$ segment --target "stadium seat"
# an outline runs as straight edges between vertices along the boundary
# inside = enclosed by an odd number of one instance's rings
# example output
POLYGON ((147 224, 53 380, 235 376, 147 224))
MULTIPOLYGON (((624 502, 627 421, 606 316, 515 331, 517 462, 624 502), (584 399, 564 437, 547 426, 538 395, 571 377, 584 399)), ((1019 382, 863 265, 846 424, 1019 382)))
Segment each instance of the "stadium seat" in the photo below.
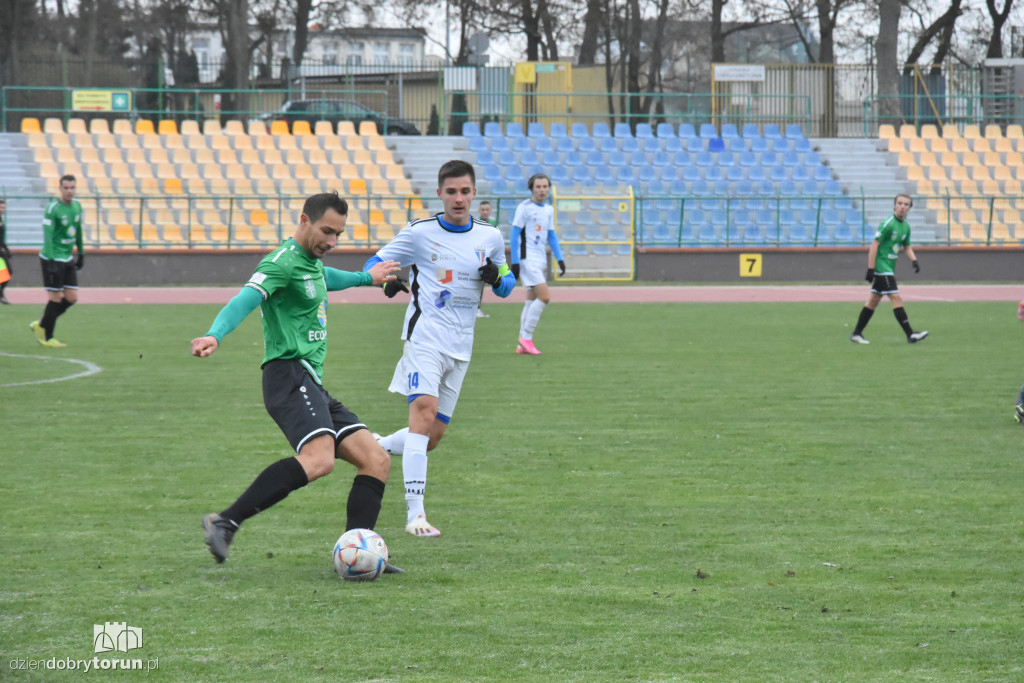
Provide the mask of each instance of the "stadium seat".
POLYGON ((801 125, 796 123, 792 124, 787 124, 785 130, 785 137, 791 139, 798 139, 804 137, 801 125))
POLYGON ((527 127, 527 137, 532 138, 547 138, 547 132, 543 124, 538 122, 530 122, 527 127))
POLYGON ((776 139, 781 137, 781 132, 779 126, 776 124, 767 124, 764 126, 763 137, 767 139, 776 139))
POLYGON ((634 137, 629 123, 623 122, 619 122, 615 124, 613 132, 613 137, 618 138, 630 138, 634 137))
POLYGON ((464 122, 462 128, 462 135, 465 137, 480 137, 481 133, 478 122, 464 122))
POLYGON ((493 138, 502 137, 503 135, 500 123, 495 121, 487 121, 484 125, 483 133, 484 137, 493 138))
POLYGON ((646 122, 636 124, 635 137, 640 138, 650 138, 654 137, 654 133, 651 124, 646 122))
POLYGON ((549 137, 553 139, 568 137, 564 123, 558 122, 554 122, 550 124, 549 137))
POLYGON ((509 122, 506 126, 506 136, 510 138, 520 138, 525 137, 523 129, 521 124, 517 122, 509 122))
POLYGON ((690 138, 697 137, 696 131, 692 123, 684 122, 679 125, 678 134, 678 138, 690 138))
POLYGON ((677 138, 675 130, 671 124, 663 122, 657 124, 656 133, 659 139, 666 139, 677 138))

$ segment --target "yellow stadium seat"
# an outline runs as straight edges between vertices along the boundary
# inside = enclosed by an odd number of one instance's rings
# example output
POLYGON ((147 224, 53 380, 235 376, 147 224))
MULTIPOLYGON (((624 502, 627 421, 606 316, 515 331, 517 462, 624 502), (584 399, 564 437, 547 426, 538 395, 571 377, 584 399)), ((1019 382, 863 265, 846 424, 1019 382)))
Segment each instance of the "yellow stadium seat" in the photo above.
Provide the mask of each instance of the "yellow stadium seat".
POLYGON ((978 125, 974 124, 967 124, 964 128, 963 137, 969 139, 974 139, 982 137, 980 129, 978 125))
POLYGON ((879 139, 889 140, 895 138, 896 134, 894 126, 890 124, 881 124, 879 127, 879 139))
POLYGON ((253 149, 253 138, 248 135, 234 135, 230 139, 235 150, 253 149))
POLYGON ((271 123, 270 134, 273 136, 285 136, 290 135, 287 122, 283 120, 276 120, 271 123))
POLYGON ((146 119, 140 119, 136 121, 135 132, 138 135, 153 135, 156 133, 152 120, 146 119))
POLYGON ((337 135, 340 137, 357 137, 355 126, 352 121, 340 121, 337 125, 337 135))
POLYGON ((927 144, 929 151, 930 149, 933 153, 940 154, 949 151, 951 141, 944 138, 934 137, 936 138, 923 138, 927 144))
POLYGON ((89 132, 94 135, 107 135, 111 134, 109 123, 106 119, 98 118, 94 118, 89 123, 89 132))
POLYGON ((293 149, 297 149, 296 137, 290 134, 288 135, 272 136, 271 139, 275 141, 277 149, 284 150, 293 149))
POLYGON ((203 121, 203 127, 202 131, 204 136, 213 136, 221 134, 221 126, 219 120, 210 119, 203 121))
POLYGON ((146 151, 146 157, 149 163, 153 165, 164 164, 170 163, 168 152, 162 148, 158 148, 154 149, 150 149, 146 151))
POLYGON ((967 167, 970 179, 977 181, 985 181, 993 179, 989 168, 979 165, 977 166, 971 166, 967 167))
POLYGON ((249 122, 248 131, 250 136, 254 136, 267 135, 268 133, 265 123, 261 120, 253 120, 249 122))
POLYGON ((178 135, 178 130, 175 120, 166 119, 162 119, 158 121, 157 128, 157 133, 160 135, 178 135))
POLYGON ((115 119, 113 123, 112 132, 116 135, 128 135, 135 133, 130 120, 124 119, 115 119))
POLYGON ((317 149, 308 150, 306 153, 306 160, 311 165, 329 164, 327 154, 321 149, 317 148, 317 149))
POLYGON ((238 162, 246 166, 262 165, 259 151, 251 148, 240 150, 238 154, 238 162))
POLYGON ((306 163, 305 155, 302 150, 296 149, 284 150, 284 163, 291 165, 297 165, 306 163))
POLYGON ((43 125, 43 132, 48 134, 65 133, 61 119, 57 118, 45 118, 43 125))
POLYGON ((243 122, 237 119, 227 120, 223 126, 222 131, 225 134, 233 136, 238 135, 247 135, 243 122))
POLYGON ((20 129, 22 133, 26 134, 42 132, 39 120, 34 117, 27 117, 22 119, 20 129))
POLYGON ((899 137, 906 139, 910 139, 918 137, 916 127, 912 124, 901 124, 899 130, 899 137))
POLYGON ((238 157, 236 151, 230 148, 220 149, 216 150, 215 155, 216 163, 223 165, 230 165, 238 163, 238 157))
POLYGON ((308 121, 298 120, 293 123, 292 130, 293 135, 302 136, 312 136, 312 131, 308 121))
POLYGON ((361 178, 355 178, 348 181, 348 193, 352 195, 367 195, 367 186, 365 181, 361 178))
POLYGON ((182 194, 183 190, 182 181, 178 178, 165 178, 164 181, 163 191, 167 194, 182 194))
POLYGON ((269 135, 264 136, 259 136, 255 137, 255 148, 261 150, 276 150, 277 148, 275 144, 275 138, 269 135))
POLYGON ((260 151, 264 165, 271 166, 284 163, 283 157, 280 151, 275 148, 273 148, 260 151))
POLYGON ((361 121, 358 128, 358 132, 359 136, 364 138, 374 136, 378 136, 377 126, 375 122, 371 121, 361 121))
POLYGON ((322 121, 315 121, 314 134, 321 137, 333 137, 336 135, 332 125, 329 121, 322 121))
POLYGON ((197 121, 192 119, 188 119, 181 122, 180 133, 183 136, 188 136, 201 135, 202 132, 197 121))
POLYGON ((926 124, 921 127, 920 137, 927 139, 933 139, 939 137, 939 132, 937 126, 933 124, 926 124))
POLYGON ((70 118, 67 123, 67 128, 66 132, 69 134, 88 134, 88 129, 84 119, 78 118, 70 118))
POLYGON ((941 137, 949 139, 955 139, 960 138, 960 134, 959 130, 955 124, 943 124, 941 131, 941 137))
POLYGON ((1000 126, 996 124, 986 124, 984 131, 984 137, 992 139, 999 138, 1003 137, 1002 130, 1000 126))
POLYGON ((929 141, 918 137, 905 138, 907 150, 912 152, 917 153, 932 151, 929 145, 929 141))
POLYGON ((1005 138, 1018 139, 1024 138, 1024 128, 1019 124, 1011 124, 1007 126, 1005 138))

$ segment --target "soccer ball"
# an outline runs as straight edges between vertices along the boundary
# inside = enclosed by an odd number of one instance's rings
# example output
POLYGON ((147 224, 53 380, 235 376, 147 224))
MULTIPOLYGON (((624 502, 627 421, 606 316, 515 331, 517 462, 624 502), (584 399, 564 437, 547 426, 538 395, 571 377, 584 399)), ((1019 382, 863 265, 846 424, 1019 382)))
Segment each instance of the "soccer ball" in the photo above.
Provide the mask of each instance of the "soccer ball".
POLYGON ((332 553, 335 570, 343 579, 351 581, 374 581, 384 570, 389 557, 388 548, 380 535, 370 529, 352 529, 343 533, 336 543, 332 553))

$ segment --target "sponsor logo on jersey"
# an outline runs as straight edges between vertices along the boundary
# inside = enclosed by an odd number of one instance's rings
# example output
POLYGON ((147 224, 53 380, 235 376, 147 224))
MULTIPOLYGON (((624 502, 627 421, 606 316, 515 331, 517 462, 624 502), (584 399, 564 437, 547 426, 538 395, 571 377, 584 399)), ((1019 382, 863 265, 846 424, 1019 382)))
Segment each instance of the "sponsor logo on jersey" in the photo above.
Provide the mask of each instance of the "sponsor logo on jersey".
POLYGON ((452 269, 439 269, 436 273, 436 277, 438 281, 442 284, 447 284, 453 281, 454 274, 452 269))
POLYGON ((541 232, 543 230, 543 226, 540 224, 536 224, 534 229, 536 233, 537 232, 541 232))
POLYGON ((449 290, 442 290, 442 291, 435 300, 434 304, 439 310, 445 307, 451 298, 452 294, 449 290))
POLYGON ((321 326, 326 327, 327 321, 327 300, 325 299, 320 302, 318 307, 317 314, 317 319, 321 326))

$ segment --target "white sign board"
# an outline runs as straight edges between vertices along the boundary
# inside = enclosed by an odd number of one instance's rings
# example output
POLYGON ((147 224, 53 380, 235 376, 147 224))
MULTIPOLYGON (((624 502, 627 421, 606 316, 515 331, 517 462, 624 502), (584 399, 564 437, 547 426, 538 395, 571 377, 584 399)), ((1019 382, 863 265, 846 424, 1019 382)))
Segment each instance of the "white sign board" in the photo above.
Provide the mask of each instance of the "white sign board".
POLYGON ((735 82, 764 82, 766 79, 766 67, 763 65, 745 64, 715 64, 713 68, 713 80, 722 82, 726 81, 735 82))

